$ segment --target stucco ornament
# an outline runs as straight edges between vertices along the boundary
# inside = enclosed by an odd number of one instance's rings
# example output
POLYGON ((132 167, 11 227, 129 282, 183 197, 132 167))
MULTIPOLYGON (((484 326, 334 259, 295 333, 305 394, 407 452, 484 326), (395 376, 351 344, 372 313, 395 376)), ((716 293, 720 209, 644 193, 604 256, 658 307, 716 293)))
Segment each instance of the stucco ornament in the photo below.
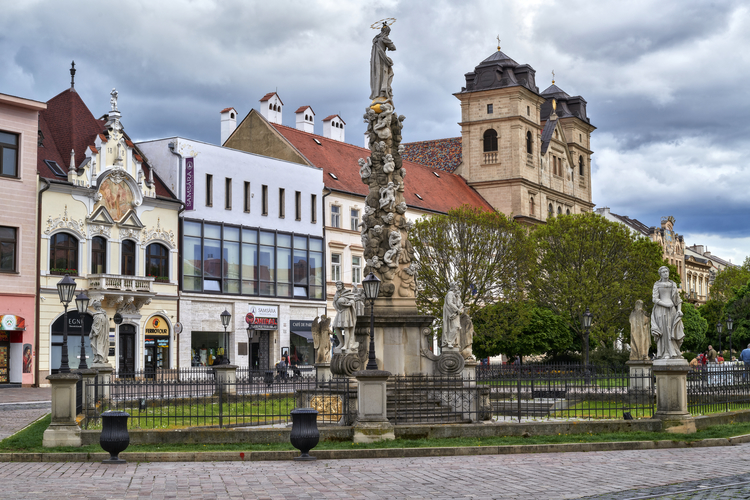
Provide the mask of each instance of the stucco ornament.
POLYGON ((109 238, 111 235, 111 228, 107 226, 103 225, 89 225, 88 228, 89 237, 101 235, 105 236, 109 238))
POLYGON ((139 230, 130 228, 120 229, 120 239, 132 239, 139 243, 141 240, 142 230, 139 230))
POLYGON ((144 238, 144 242, 148 243, 154 240, 159 240, 163 241, 167 243, 174 248, 175 246, 175 236, 173 231, 164 229, 160 227, 160 218, 158 218, 156 227, 149 230, 145 232, 144 238))
POLYGON ((631 313, 629 317, 631 330, 630 331, 631 340, 630 345, 630 360, 644 360, 648 359, 648 351, 651 341, 649 334, 649 319, 644 309, 642 300, 637 300, 635 304, 635 308, 631 313))
POLYGON ((444 300, 443 315, 443 323, 442 346, 451 348, 458 347, 459 337, 461 329, 461 323, 460 318, 464 311, 463 304, 459 296, 459 287, 457 282, 451 282, 444 300))
POLYGON ((99 300, 94 300, 89 309, 93 315, 92 327, 90 333, 90 344, 93 356, 93 363, 100 364, 104 364, 108 363, 109 340, 109 332, 107 315, 103 308, 99 300))
POLYGON ((53 219, 51 215, 48 218, 47 223, 47 227, 44 232, 47 234, 59 229, 64 229, 73 231, 83 237, 85 236, 84 223, 82 219, 76 220, 69 218, 67 211, 67 205, 65 205, 63 215, 57 218, 53 219))
POLYGON ((682 358, 680 350, 684 337, 684 329, 682 319, 683 314, 681 310, 682 301, 676 283, 669 279, 669 269, 665 266, 659 267, 660 280, 655 283, 653 287, 652 299, 654 304, 651 317, 651 333, 657 342, 657 359, 663 359, 682 358))
POLYGON ((356 352, 359 344, 355 339, 354 330, 355 330, 357 318, 356 313, 356 303, 357 297, 354 292, 345 290, 343 282, 337 280, 336 285, 336 292, 333 299, 333 305, 336 311, 336 315, 333 324, 334 333, 339 341, 339 345, 334 349, 334 353, 345 353, 356 352))

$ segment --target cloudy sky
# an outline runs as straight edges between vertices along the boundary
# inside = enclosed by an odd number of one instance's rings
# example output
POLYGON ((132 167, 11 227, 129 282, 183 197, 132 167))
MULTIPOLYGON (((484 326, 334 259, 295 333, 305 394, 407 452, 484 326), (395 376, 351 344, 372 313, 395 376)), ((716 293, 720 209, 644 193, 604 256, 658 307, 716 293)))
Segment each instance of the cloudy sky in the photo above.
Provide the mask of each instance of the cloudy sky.
POLYGON ((136 141, 176 135, 219 143, 219 110, 233 105, 243 117, 268 91, 278 91, 286 106, 284 124, 294 126, 293 110, 302 105, 312 105, 318 119, 316 133, 322 133, 322 118, 338 112, 347 123, 347 141, 362 146, 362 114, 369 97, 369 60, 373 22, 386 17, 397 17, 391 37, 396 45, 394 95, 399 112, 406 115, 405 142, 459 136, 459 104, 453 95, 465 84, 463 75, 496 50, 498 34, 503 52, 535 69, 540 90, 548 87, 554 69, 558 86, 572 95, 581 95, 588 101, 588 114, 597 128, 592 137, 594 203, 657 226, 662 216, 673 215, 688 244, 704 244, 714 253, 739 263, 750 253, 749 182, 750 125, 747 88, 750 84, 750 9, 743 1, 643 0, 617 1, 449 0, 381 0, 374 2, 336 0, 124 0, 113 2, 74 0, 26 0, 19 2, 4 1, 0 25, 0 92, 45 101, 69 87, 70 60, 76 60, 76 89, 96 116, 109 111, 109 91, 116 86, 125 127, 136 141))

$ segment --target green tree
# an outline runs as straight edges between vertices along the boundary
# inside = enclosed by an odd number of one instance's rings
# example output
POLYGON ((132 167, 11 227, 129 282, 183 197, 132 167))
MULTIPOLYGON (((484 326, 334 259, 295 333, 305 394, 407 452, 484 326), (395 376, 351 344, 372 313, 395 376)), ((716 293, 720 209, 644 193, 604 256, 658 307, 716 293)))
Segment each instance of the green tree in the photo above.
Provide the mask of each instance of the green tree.
POLYGON ((564 320, 548 309, 535 306, 532 302, 522 300, 511 302, 498 302, 478 310, 472 317, 475 331, 473 350, 475 355, 482 358, 502 354, 512 356, 517 354, 523 356, 545 353, 551 351, 563 351, 570 347, 574 339, 574 334, 568 327, 564 320))
MULTIPOLYGON (((750 281, 744 285, 736 289, 734 295, 727 303, 725 307, 725 312, 733 318, 733 324, 732 344, 739 352, 746 347, 750 341, 750 281)), ((722 318, 724 325, 724 329, 722 347, 728 347, 727 331, 726 324, 726 318, 722 318)))
POLYGON ((578 215, 560 216, 549 219, 546 225, 538 227, 531 236, 537 250, 536 265, 530 275, 530 294, 540 306, 547 307, 565 320, 569 328, 583 338, 582 316, 587 306, 594 315, 591 332, 591 343, 612 343, 624 332, 629 332, 629 316, 638 298, 649 304, 653 285, 659 278, 658 269, 663 263, 663 250, 658 244, 632 234, 625 226, 609 221, 593 212, 578 215))
POLYGON ((450 283, 454 281, 458 283, 465 311, 470 315, 483 306, 501 299, 513 300, 521 296, 532 254, 526 230, 512 219, 500 213, 483 211, 475 207, 463 206, 452 210, 446 214, 418 220, 410 233, 410 240, 418 267, 417 279, 418 285, 417 304, 421 313, 435 316, 437 323, 441 323, 443 302, 450 283))
MULTIPOLYGON (((711 299, 697 309, 702 318, 706 320, 707 329, 706 334, 706 341, 704 346, 699 349, 705 350, 710 343, 718 349, 718 334, 716 330, 717 323, 720 322, 726 327, 725 321, 726 313, 725 314, 726 301, 711 299)), ((685 304, 683 302, 683 312, 685 308, 685 304)), ((722 337, 723 340, 726 328, 722 337)))
POLYGON ((696 307, 689 303, 683 301, 681 309, 683 313, 683 323, 685 335, 682 346, 682 350, 687 350, 695 352, 701 352, 708 347, 708 340, 706 333, 709 327, 709 323, 700 313, 696 307))
POLYGON ((716 276, 709 292, 709 298, 715 300, 725 303, 731 299, 734 295, 735 290, 747 284, 750 279, 750 257, 746 257, 742 265, 738 267, 730 266, 719 272, 716 276))

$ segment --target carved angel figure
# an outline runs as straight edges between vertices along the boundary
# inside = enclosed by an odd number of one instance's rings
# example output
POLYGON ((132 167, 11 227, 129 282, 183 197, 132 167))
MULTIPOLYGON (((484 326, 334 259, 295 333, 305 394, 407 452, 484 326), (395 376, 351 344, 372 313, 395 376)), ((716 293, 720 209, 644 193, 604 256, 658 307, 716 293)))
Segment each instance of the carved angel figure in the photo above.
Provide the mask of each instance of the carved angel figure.
POLYGON ((371 160, 368 156, 367 160, 360 158, 358 162, 360 166, 360 175, 362 179, 370 178, 371 174, 371 160))
POLYGON ((395 166, 395 163, 391 154, 385 154, 384 159, 383 172, 387 174, 391 174, 394 170, 395 166))
POLYGON ((400 202, 400 203, 396 205, 396 212, 400 214, 404 214, 406 211, 407 210, 407 206, 405 202, 400 202))
POLYGON ((392 231, 389 235, 389 245, 390 249, 386 252, 383 259, 388 266, 392 268, 398 267, 398 255, 401 249, 401 241, 402 237, 400 231, 392 231))
POLYGON ((331 320, 325 315, 314 318, 312 325, 312 333, 315 352, 315 363, 326 363, 330 362, 330 352, 331 348, 330 337, 330 326, 331 320))
POLYGON ((389 182, 385 187, 380 188, 380 207, 390 211, 394 210, 395 202, 395 186, 393 182, 389 182))

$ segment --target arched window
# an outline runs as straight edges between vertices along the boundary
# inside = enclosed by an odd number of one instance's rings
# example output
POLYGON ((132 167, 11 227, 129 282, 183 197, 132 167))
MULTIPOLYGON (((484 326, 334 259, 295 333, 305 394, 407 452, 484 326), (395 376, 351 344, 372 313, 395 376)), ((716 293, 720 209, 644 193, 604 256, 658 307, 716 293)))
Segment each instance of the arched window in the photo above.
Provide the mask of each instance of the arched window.
POLYGON ((562 210, 561 207, 558 206, 557 210, 557 214, 560 215, 562 214, 562 210))
POLYGON ((584 161, 582 156, 579 156, 579 174, 580 176, 584 176, 584 161))
POLYGON ((531 154, 533 153, 533 149, 532 134, 530 131, 527 131, 526 138, 526 144, 527 154, 531 154))
POLYGON ((78 240, 73 236, 66 233, 59 233, 52 236, 50 240, 50 271, 56 271, 60 272, 71 271, 76 271, 69 274, 77 275, 78 257, 78 240))
POLYGON ((554 215, 554 212, 552 204, 550 203, 548 206, 548 216, 551 217, 554 215))
POLYGON ((483 137, 483 152, 493 152, 498 151, 498 145, 497 132, 493 129, 489 129, 484 132, 483 137))
POLYGON ((146 276, 163 277, 169 278, 169 251, 165 246, 158 243, 151 243, 146 250, 146 276))
POLYGON ((107 262, 106 253, 106 240, 102 237, 98 236, 91 239, 91 274, 106 274, 106 266, 107 262))
POLYGON ((535 197, 531 196, 529 202, 529 207, 530 215, 532 215, 532 217, 535 213, 535 207, 534 198, 535 197))
POLYGON ((570 209, 566 209, 566 215, 570 215, 570 209))
POLYGON ((131 240, 125 240, 122 242, 121 263, 121 275, 130 276, 135 276, 136 243, 131 240))

